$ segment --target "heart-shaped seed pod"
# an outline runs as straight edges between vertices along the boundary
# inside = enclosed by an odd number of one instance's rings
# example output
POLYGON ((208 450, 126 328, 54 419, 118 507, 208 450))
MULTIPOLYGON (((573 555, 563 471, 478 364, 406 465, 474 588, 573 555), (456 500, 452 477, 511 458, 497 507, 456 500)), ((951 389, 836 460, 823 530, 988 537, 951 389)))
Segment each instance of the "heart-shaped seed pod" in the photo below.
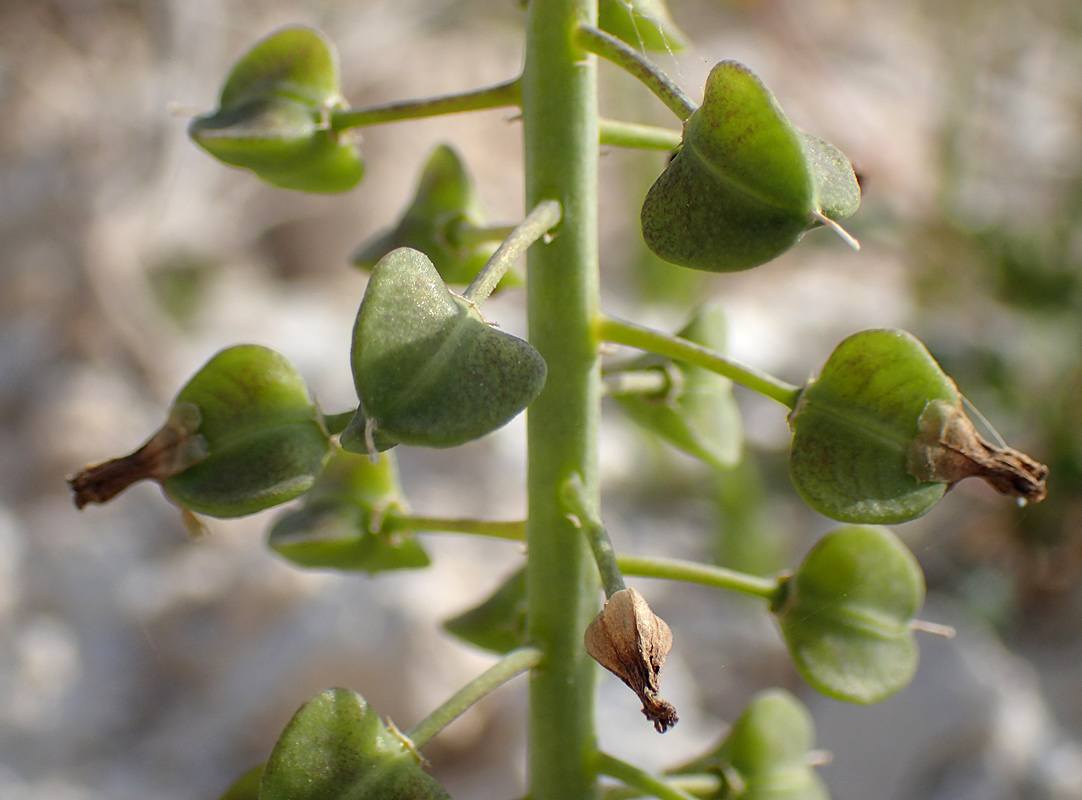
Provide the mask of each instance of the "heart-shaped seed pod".
POLYGON ((801 702, 786 690, 770 689, 756 694, 730 729, 724 740, 709 753, 674 770, 675 774, 709 773, 719 775, 725 787, 719 796, 758 800, 829 800, 829 791, 812 766, 815 731, 811 714, 801 702))
POLYGON ((620 39, 634 48, 673 53, 683 50, 687 47, 687 37, 676 25, 664 0, 600 0, 598 7, 598 28, 620 39))
POLYGON ((201 147, 223 163, 251 170, 266 182, 284 188, 315 192, 341 192, 353 188, 363 177, 363 162, 353 135, 333 131, 328 120, 331 110, 342 105, 337 54, 330 42, 319 32, 306 27, 289 27, 272 34, 253 46, 234 66, 221 92, 217 111, 192 119, 188 134, 201 147))
MULTIPOLYGON (((497 248, 498 241, 471 242, 462 240, 461 230, 487 225, 489 220, 471 176, 459 155, 452 147, 442 144, 431 154, 424 167, 414 198, 394 228, 381 234, 366 244, 353 255, 352 263, 369 271, 388 253, 400 247, 409 247, 423 252, 432 262, 444 282, 455 285, 465 285, 471 282, 497 248)), ((521 281, 510 271, 501 282, 501 286, 515 285, 521 281)))
POLYGON ((453 447, 475 439, 504 425, 531 402, 545 384, 546 364, 538 352, 525 341, 490 326, 471 303, 450 292, 425 254, 403 247, 383 257, 373 272, 355 322, 351 358, 354 382, 361 403, 356 416, 341 436, 341 445, 348 451, 374 453, 401 443, 433 447, 453 447))
POLYGON ((312 401, 302 376, 280 353, 258 345, 240 345, 220 351, 189 380, 173 400, 168 421, 147 443, 130 455, 87 469, 70 479, 77 506, 106 502, 132 483, 148 478, 159 482, 170 499, 183 509, 222 518, 239 517, 284 503, 307 491, 318 478, 331 447, 319 410, 312 401))
POLYGON ((304 798, 367 800, 450 800, 450 794, 421 767, 421 758, 409 740, 385 723, 361 695, 342 687, 326 690, 307 701, 285 727, 264 768, 259 789, 259 800, 299 800, 304 798))
POLYGON ((719 62, 707 79, 703 104, 685 123, 682 146, 648 192, 641 211, 642 232, 647 245, 657 256, 673 264, 714 272, 727 272, 747 269, 769 261, 793 246, 808 229, 851 215, 859 205, 860 193, 851 165, 837 149, 822 140, 799 132, 785 115, 770 92, 753 73, 737 61, 719 62))
POLYGON ((924 579, 919 565, 907 547, 887 528, 860 525, 838 529, 824 536, 810 551, 796 572, 781 585, 773 610, 797 668, 810 685, 832 698, 863 704, 877 703, 908 685, 916 671, 919 654, 912 623, 924 600, 924 579))
POLYGON ((826 516, 845 522, 892 524, 910 520, 927 512, 955 482, 969 476, 983 477, 999 491, 1031 501, 1043 499, 1047 468, 1013 449, 993 446, 977 435, 962 408, 962 400, 954 384, 919 341, 905 331, 881 329, 859 332, 840 342, 827 361, 819 377, 805 386, 789 419, 793 434, 789 463, 792 482, 808 504, 826 516))
POLYGON ((393 453, 382 454, 374 464, 368 457, 337 449, 313 487, 303 496, 300 507, 285 513, 275 521, 268 534, 268 547, 293 563, 304 567, 362 571, 371 574, 391 570, 426 567, 430 562, 428 556, 413 534, 408 532, 385 534, 380 529, 385 513, 405 506, 393 453))
MULTIPOLYGON (((681 362, 671 362, 654 355, 646 355, 630 363, 625 370, 659 370, 670 376, 668 390, 662 394, 645 394, 641 392, 614 393, 614 399, 641 426, 661 436, 677 447, 717 468, 731 468, 740 462, 743 446, 743 430, 739 408, 733 398, 731 381, 708 370, 681 362)), ((718 352, 725 351, 726 325, 724 310, 718 305, 709 305, 700 309, 688 324, 678 333, 680 337, 718 352)))

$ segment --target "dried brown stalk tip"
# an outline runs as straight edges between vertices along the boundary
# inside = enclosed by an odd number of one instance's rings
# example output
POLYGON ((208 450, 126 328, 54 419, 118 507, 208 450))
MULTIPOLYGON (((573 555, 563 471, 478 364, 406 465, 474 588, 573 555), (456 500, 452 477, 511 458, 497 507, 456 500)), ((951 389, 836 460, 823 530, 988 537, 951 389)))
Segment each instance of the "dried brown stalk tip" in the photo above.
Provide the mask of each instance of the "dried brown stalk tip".
POLYGON ((1046 495, 1045 482, 1049 468, 1024 454, 1009 447, 998 447, 981 437, 961 408, 942 400, 933 400, 926 405, 918 421, 919 433, 910 445, 906 470, 919 481, 947 483, 951 486, 965 478, 975 476, 983 479, 999 492, 1029 502, 1040 502, 1046 495))
POLYGON ((614 593, 587 628, 584 637, 587 653, 600 664, 621 679, 636 693, 643 705, 643 712, 659 733, 664 733, 678 721, 675 708, 658 696, 661 671, 672 645, 672 633, 668 625, 653 613, 640 593, 631 587, 614 593))
POLYGON ((100 504, 107 502, 134 483, 147 479, 161 481, 186 469, 207 456, 207 446, 202 436, 194 434, 200 423, 199 410, 188 402, 174 406, 166 423, 145 443, 133 453, 84 469, 67 480, 74 494, 74 503, 79 510, 91 503, 100 504))

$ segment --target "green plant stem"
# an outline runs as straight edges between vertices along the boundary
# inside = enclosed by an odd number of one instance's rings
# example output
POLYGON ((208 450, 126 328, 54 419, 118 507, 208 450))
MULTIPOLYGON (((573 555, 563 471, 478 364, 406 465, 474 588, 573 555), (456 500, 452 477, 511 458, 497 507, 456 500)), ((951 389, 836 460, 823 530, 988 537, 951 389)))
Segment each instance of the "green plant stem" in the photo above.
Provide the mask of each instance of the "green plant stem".
POLYGON ((694 795, 689 794, 644 771, 639 768, 605 753, 599 753, 599 768, 601 773, 617 779, 626 785, 638 790, 644 794, 664 800, 697 800, 694 795))
POLYGON ((511 80, 488 87, 435 97, 393 102, 356 109, 332 110, 331 115, 331 129, 336 132, 372 125, 404 120, 424 118, 464 112, 520 105, 521 89, 521 78, 511 80))
POLYGON ((756 392, 772 399, 792 410, 795 406, 803 388, 785 382, 766 373, 719 354, 707 348, 676 336, 607 316, 599 316, 596 323, 597 335, 601 340, 633 347, 704 368, 728 378, 756 392))
POLYGON ((440 731, 482 698, 514 677, 538 665, 542 655, 538 649, 531 647, 523 647, 507 653, 494 665, 464 686, 444 703, 405 734, 416 748, 420 749, 426 744, 440 731))
POLYGON ((576 474, 565 483, 562 498, 568 512, 574 516, 576 522, 585 536, 593 554, 607 599, 626 587, 617 563, 615 552, 609 535, 601 521, 597 507, 586 495, 581 477, 576 474))
POLYGON ((682 133, 678 131, 654 126, 608 119, 600 119, 600 144, 604 145, 668 151, 676 150, 682 143, 682 133))
POLYGON ((528 337, 547 362, 547 384, 528 409, 527 637, 546 654, 530 678, 529 789, 531 800, 590 800, 597 797, 595 711, 596 665, 586 652, 581 636, 597 610, 598 576, 587 542, 565 513, 560 497, 564 482, 577 472, 582 478, 585 496, 598 503, 598 433, 600 410, 600 363, 591 323, 598 310, 599 281, 597 216, 599 139, 596 60, 574 43, 574 29, 580 20, 596 21, 597 0, 546 0, 528 3, 522 93, 526 196, 526 209, 546 199, 558 200, 564 213, 558 236, 527 250, 528 337))
POLYGON ((508 521, 418 516, 391 511, 384 516, 379 528, 380 534, 389 534, 397 532, 417 532, 458 533, 521 542, 525 540, 526 522, 519 520, 508 521))
POLYGON ((533 244, 559 223, 562 211, 559 203, 553 200, 543 200, 537 204, 525 218, 503 242, 463 293, 462 297, 479 307, 491 294, 517 258, 533 244))
POLYGON ((591 25, 580 24, 575 31, 575 39, 579 46, 604 58, 622 68, 640 81, 662 101, 683 123, 697 110, 697 106, 678 85, 674 82, 654 63, 637 51, 619 39, 591 25))
POLYGON ((774 599, 779 587, 779 580, 772 578, 765 578, 696 562, 656 557, 643 557, 627 555, 618 555, 617 562, 624 575, 667 579, 700 584, 770 600, 774 599))

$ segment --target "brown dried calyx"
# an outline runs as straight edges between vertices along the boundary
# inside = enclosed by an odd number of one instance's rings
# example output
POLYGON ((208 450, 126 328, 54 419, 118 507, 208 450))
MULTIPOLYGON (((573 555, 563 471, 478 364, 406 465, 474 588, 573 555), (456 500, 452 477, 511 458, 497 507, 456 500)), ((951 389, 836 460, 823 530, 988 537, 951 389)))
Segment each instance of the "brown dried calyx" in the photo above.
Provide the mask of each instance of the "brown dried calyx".
POLYGON ((933 400, 926 405, 918 421, 919 433, 910 445, 907 458, 907 471, 920 481, 953 484, 967 477, 976 476, 983 479, 999 492, 1029 502, 1040 502, 1046 495, 1045 482, 1049 468, 1024 454, 1009 447, 999 447, 981 437, 960 407, 942 400, 933 400))
POLYGON ((166 424, 138 449, 131 454, 86 468, 67 480, 74 494, 75 506, 80 509, 91 503, 100 504, 107 502, 132 484, 147 479, 160 482, 204 459, 208 454, 205 438, 196 434, 201 420, 199 409, 191 403, 178 403, 171 410, 166 424))
POLYGON ((675 708, 658 696, 661 671, 672 644, 672 633, 668 625, 653 613, 640 593, 632 588, 626 588, 613 594, 585 631, 584 640, 587 652, 600 664, 621 679, 636 693, 643 705, 643 712, 659 733, 664 733, 678 721, 675 708))

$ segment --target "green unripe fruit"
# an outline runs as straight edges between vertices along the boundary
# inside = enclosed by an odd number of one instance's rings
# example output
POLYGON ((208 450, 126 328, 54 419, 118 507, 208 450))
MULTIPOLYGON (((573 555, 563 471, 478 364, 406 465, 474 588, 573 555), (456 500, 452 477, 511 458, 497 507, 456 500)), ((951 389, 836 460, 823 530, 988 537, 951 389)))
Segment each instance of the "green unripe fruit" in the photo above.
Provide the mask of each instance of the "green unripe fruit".
POLYGON ((774 604, 781 630, 798 670, 814 688, 833 698, 864 704, 878 702, 907 686, 916 671, 919 651, 913 633, 912 623, 924 600, 924 579, 919 565, 907 547, 889 529, 872 526, 851 526, 830 532, 812 548, 795 574, 784 583, 774 604))
POLYGON ((247 515, 288 501, 308 490, 320 473, 330 450, 329 439, 302 377, 282 355, 259 345, 239 345, 219 352, 181 389, 173 403, 174 407, 195 409, 199 422, 192 432, 204 445, 206 456, 193 465, 161 481, 164 490, 176 504, 191 511, 224 518, 247 515))
POLYGON ((685 49, 687 45, 686 37, 673 21, 667 6, 663 0, 598 0, 598 27, 633 47, 672 53, 685 49))
POLYGON ((545 384, 546 364, 538 352, 525 341, 490 326, 471 303, 449 291, 429 259, 418 251, 402 247, 383 258, 373 272, 355 322, 351 358, 354 381, 361 404, 356 416, 340 437, 343 448, 356 452, 382 451, 399 443, 435 447, 449 447, 463 444, 501 427, 529 404, 545 384))
MULTIPOLYGON (((430 259, 443 280, 449 284, 465 285, 471 282, 497 248, 498 242, 490 240, 475 242, 462 241, 462 231, 488 225, 488 217, 470 175, 458 153, 449 145, 439 145, 425 164, 414 198, 394 228, 365 244, 352 258, 353 263, 369 271, 388 253, 400 247, 409 247, 422 252, 430 259)), ((507 273, 500 286, 514 285, 519 279, 512 273, 507 273)))
POLYGON ((283 188, 314 192, 340 192, 353 188, 363 177, 363 162, 352 134, 335 132, 330 125, 330 112, 341 105, 337 55, 329 41, 320 32, 304 27, 290 27, 277 32, 260 41, 236 63, 221 92, 218 109, 212 114, 195 117, 189 127, 189 135, 199 146, 224 163, 251 170, 267 182, 283 188))
POLYGON ((387 727, 362 696, 347 689, 327 689, 305 703, 285 727, 264 768, 258 797, 262 800, 449 800, 451 795, 420 767, 421 758, 403 735, 387 727))
POLYGON ((685 123, 682 147, 648 192, 641 211, 642 232, 647 245, 659 257, 673 264, 714 272, 729 272, 751 268, 770 260, 792 247, 810 228, 851 215, 859 205, 860 191, 851 166, 842 154, 826 142, 798 131, 779 107, 772 94, 752 72, 736 61, 719 62, 707 79, 703 104, 685 123))

